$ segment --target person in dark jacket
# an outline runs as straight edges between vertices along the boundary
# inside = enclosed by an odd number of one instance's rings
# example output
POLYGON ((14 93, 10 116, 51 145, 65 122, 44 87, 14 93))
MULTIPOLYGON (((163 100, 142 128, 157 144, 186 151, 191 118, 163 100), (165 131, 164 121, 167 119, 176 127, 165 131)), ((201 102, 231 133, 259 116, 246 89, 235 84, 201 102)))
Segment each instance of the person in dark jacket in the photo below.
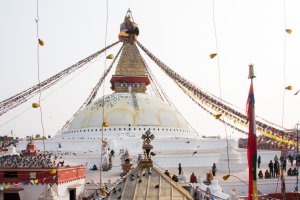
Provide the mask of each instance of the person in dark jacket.
POLYGON ((113 158, 115 153, 113 149, 111 149, 110 154, 113 158))
POLYGON ((258 157, 257 163, 258 161, 258 168, 260 168, 261 160, 260 154, 258 157))
POLYGON ((289 160, 291 164, 291 166, 293 166, 294 156, 291 154, 289 154, 288 158, 289 156, 289 160))
POLYGON ((279 163, 280 162, 276 161, 274 163, 274 177, 277 178, 279 174, 279 163))
POLYGON ((263 177, 263 175, 262 170, 259 170, 258 176, 261 180, 263 177))
POLYGON ((294 167, 294 169, 292 171, 292 176, 297 176, 298 173, 296 167, 294 167))
POLYGON ((289 176, 292 176, 292 169, 290 167, 287 172, 288 177, 289 176))
POLYGON ((175 174, 172 176, 172 180, 176 182, 178 182, 178 178, 175 174))
POLYGON ((271 176, 268 170, 266 170, 265 175, 265 179, 267 179, 271 178, 271 176))
POLYGON ((178 172, 179 175, 181 175, 182 171, 181 163, 179 163, 178 172))
POLYGON ((268 166, 269 168, 271 177, 274 177, 274 166, 272 160, 270 160, 270 162, 268 166))
POLYGON ((214 177, 216 174, 217 168, 216 170, 216 165, 217 164, 213 163, 212 169, 212 173, 214 177))

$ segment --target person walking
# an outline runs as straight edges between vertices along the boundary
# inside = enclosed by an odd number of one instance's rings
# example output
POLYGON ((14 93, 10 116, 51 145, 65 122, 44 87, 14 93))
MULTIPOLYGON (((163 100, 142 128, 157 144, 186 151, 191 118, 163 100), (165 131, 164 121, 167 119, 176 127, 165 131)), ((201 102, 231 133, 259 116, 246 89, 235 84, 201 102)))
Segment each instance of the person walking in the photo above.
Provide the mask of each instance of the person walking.
POLYGON ((216 165, 217 164, 213 163, 212 169, 212 173, 214 177, 216 174, 217 168, 216 170, 216 165))
POLYGON ((276 154, 274 157, 274 162, 278 161, 278 158, 276 154))
POLYGON ((274 171, 274 166, 272 160, 270 160, 270 162, 268 166, 269 168, 271 177, 274 177, 274 173, 273 169, 274 171))
POLYGON ((259 154, 258 158, 257 162, 258 160, 258 167, 260 170, 261 158, 259 154))
POLYGON ((181 163, 179 163, 178 172, 179 175, 181 175, 182 171, 181 163))

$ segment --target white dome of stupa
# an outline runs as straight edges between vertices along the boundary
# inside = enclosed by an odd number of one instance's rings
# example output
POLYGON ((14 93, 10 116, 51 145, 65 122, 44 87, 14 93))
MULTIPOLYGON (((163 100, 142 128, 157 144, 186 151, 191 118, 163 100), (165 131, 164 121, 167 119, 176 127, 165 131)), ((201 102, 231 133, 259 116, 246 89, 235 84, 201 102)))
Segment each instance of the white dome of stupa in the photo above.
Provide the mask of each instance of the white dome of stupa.
MULTIPOLYGON (((133 97, 131 93, 114 93, 104 97, 104 121, 109 123, 109 127, 116 126, 141 126, 145 127, 149 126, 162 127, 168 127, 185 129, 189 129, 188 125, 181 117, 177 111, 164 102, 153 96, 147 94, 139 93, 134 94, 135 98, 133 97)), ((80 129, 92 127, 101 127, 103 120, 103 98, 99 98, 99 99, 93 102, 89 105, 76 116, 72 121, 69 126, 68 130, 80 129)))

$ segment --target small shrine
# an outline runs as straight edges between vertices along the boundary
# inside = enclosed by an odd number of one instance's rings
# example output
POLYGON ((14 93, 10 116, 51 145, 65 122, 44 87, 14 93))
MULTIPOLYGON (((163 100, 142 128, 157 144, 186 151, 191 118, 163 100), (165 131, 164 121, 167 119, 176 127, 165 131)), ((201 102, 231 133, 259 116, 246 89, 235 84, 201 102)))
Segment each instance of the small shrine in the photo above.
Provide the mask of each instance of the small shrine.
POLYGON ((123 176, 127 174, 129 172, 130 172, 133 165, 132 160, 133 159, 131 155, 129 153, 127 149, 126 149, 124 154, 122 155, 121 160, 122 169, 123 171, 121 175, 123 175, 123 176))
POLYGON ((154 139, 154 135, 149 131, 151 130, 147 130, 142 136, 143 141, 143 145, 142 147, 144 151, 144 158, 139 162, 138 167, 144 168, 148 168, 153 167, 153 161, 151 160, 151 156, 150 152, 153 148, 153 146, 149 143, 154 139))
POLYGON ((26 150, 22 152, 22 155, 26 156, 35 155, 33 156, 38 156, 42 153, 36 149, 36 146, 31 137, 30 140, 30 141, 27 145, 26 150))

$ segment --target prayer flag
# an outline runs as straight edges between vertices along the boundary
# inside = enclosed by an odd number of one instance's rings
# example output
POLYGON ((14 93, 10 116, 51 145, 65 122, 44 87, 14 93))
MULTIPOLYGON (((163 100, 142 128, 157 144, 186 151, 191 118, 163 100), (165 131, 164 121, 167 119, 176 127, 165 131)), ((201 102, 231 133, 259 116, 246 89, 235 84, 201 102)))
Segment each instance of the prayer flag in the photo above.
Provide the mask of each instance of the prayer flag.
POLYGON ((249 178, 248 195, 248 199, 251 200, 256 200, 258 199, 257 194, 257 164, 257 150, 256 129, 255 109, 254 105, 255 103, 253 85, 252 81, 251 79, 251 83, 247 101, 246 110, 249 123, 248 143, 247 148, 248 167, 249 169, 249 178))

